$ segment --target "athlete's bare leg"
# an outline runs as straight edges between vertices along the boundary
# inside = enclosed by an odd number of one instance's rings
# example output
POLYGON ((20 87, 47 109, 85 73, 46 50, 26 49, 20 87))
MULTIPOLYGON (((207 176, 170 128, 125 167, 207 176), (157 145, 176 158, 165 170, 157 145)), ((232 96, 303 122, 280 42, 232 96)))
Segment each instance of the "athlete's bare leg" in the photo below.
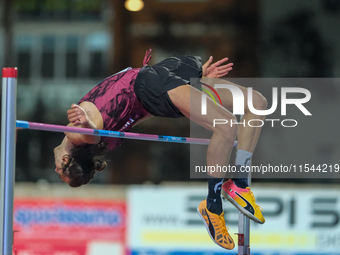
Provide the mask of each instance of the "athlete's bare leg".
MULTIPOLYGON (((221 105, 217 105, 209 98, 207 98, 207 115, 201 115, 202 92, 188 85, 184 85, 168 91, 168 95, 174 104, 184 115, 203 127, 214 132, 207 150, 207 166, 215 166, 217 165, 224 166, 228 164, 230 156, 237 133, 237 126, 231 127, 227 125, 213 125, 214 118, 232 120, 236 121, 235 116, 221 105)), ((224 215, 222 207, 221 194, 221 188, 225 174, 222 172, 215 172, 210 174, 208 181, 208 193, 207 198, 200 203, 197 209, 200 216, 203 222, 206 226, 212 240, 217 244, 226 249, 233 249, 235 245, 225 226, 224 215)))
MULTIPOLYGON (((243 93, 245 100, 245 106, 244 104, 245 113, 241 122, 245 121, 245 125, 241 124, 238 125, 238 148, 235 162, 238 167, 245 166, 249 166, 249 161, 256 146, 261 131, 261 127, 252 127, 248 125, 248 120, 257 119, 264 120, 266 116, 261 116, 254 114, 249 110, 247 102, 247 89, 227 81, 215 78, 211 78, 207 79, 203 79, 203 82, 211 86, 215 84, 221 84, 226 83, 236 85, 243 93)), ((250 188, 246 188, 249 186, 248 179, 249 176, 247 172, 238 172, 234 174, 233 179, 229 180, 222 185, 222 194, 239 210, 248 217, 258 223, 263 224, 265 220, 262 214, 262 209, 257 205, 253 194, 250 188), (245 199, 251 206, 252 210, 247 207, 244 207, 244 203, 245 199), (238 197, 233 194, 236 189, 238 193, 238 197)), ((231 92, 227 89, 216 89, 221 98, 222 104, 226 108, 231 110, 233 107, 233 100, 231 92)), ((267 106, 267 100, 258 92, 254 90, 252 95, 253 99, 253 105, 256 110, 265 110, 267 106)), ((261 126, 261 123, 253 121, 252 126, 261 126)))
MULTIPOLYGON (((249 187, 248 178, 248 174, 240 171, 242 167, 248 167, 260 134, 262 121, 264 120, 264 116, 258 116, 250 111, 248 107, 247 89, 236 85, 239 88, 243 94, 245 104, 244 107, 244 115, 242 121, 245 125, 242 124, 238 125, 239 129, 238 134, 238 148, 235 162, 237 171, 233 179, 229 180, 222 185, 222 190, 223 196, 229 200, 239 210, 250 218, 259 223, 263 224, 265 220, 261 212, 263 210, 256 204, 254 196, 249 187), (254 119, 259 119, 258 123, 252 122, 252 125, 257 127, 252 127, 248 125, 248 121, 254 119), (244 201, 247 201, 247 206, 244 205, 244 201)), ((232 63, 228 64, 223 64, 229 59, 225 58, 212 64, 212 57, 210 57, 208 61, 202 66, 202 75, 207 78, 202 79, 202 81, 214 87, 214 84, 219 84, 228 83, 234 85, 234 84, 218 78, 225 76, 232 68, 232 63)), ((232 110, 233 106, 233 100, 232 93, 227 89, 218 89, 218 92, 221 98, 222 104, 227 110, 232 110)), ((267 106, 266 100, 260 93, 253 91, 252 93, 253 105, 256 110, 265 110, 267 106)), ((208 202, 213 205, 213 209, 215 209, 214 202, 218 198, 213 193, 210 187, 212 182, 208 180, 209 191, 207 201, 208 202)))
MULTIPOLYGON (((238 149, 244 150, 253 153, 257 144, 259 136, 261 131, 261 127, 252 127, 247 124, 249 120, 255 119, 259 119, 264 120, 265 116, 256 115, 251 112, 248 107, 247 100, 247 88, 237 85, 225 80, 216 78, 202 78, 202 82, 214 87, 214 84, 231 84, 236 86, 241 89, 244 95, 245 103, 244 107, 245 113, 241 122, 245 121, 245 125, 241 124, 237 125, 238 127, 238 149)), ((225 108, 231 111, 233 108, 233 100, 232 95, 229 89, 216 89, 221 98, 222 104, 225 108)), ((255 109, 260 110, 265 110, 267 107, 267 102, 265 98, 257 91, 253 91, 253 105, 255 109)), ((254 121, 250 125, 257 126, 261 126, 261 123, 254 121)))
MULTIPOLYGON (((214 132, 207 150, 207 166, 215 166, 217 165, 224 166, 228 164, 230 156, 237 133, 237 124, 232 127, 228 125, 219 125, 213 126, 213 119, 224 119, 236 121, 235 116, 225 108, 219 105, 215 105, 213 101, 209 98, 207 98, 207 107, 208 111, 207 115, 201 115, 201 98, 202 92, 189 85, 184 85, 168 91, 168 94, 171 100, 178 109, 187 117, 198 124, 207 129, 214 132)), ((223 178, 225 173, 215 173, 211 175, 216 178, 223 178)))

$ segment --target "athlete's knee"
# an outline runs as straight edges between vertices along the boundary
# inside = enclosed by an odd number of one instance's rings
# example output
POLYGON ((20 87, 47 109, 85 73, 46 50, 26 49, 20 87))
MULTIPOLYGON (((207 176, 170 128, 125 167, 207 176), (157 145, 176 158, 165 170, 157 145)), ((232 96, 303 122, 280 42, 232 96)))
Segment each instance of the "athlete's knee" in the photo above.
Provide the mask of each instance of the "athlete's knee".
POLYGON ((214 133, 220 137, 220 139, 226 142, 231 141, 233 142, 235 139, 238 129, 238 123, 237 119, 234 115, 230 114, 226 117, 226 118, 218 120, 219 119, 214 120, 214 133))
MULTIPOLYGON (((256 91, 252 91, 252 97, 253 107, 257 110, 266 110, 267 108, 267 104, 268 104, 266 99, 260 92, 256 91)), ((247 109, 248 111, 250 110, 248 109, 247 109)))

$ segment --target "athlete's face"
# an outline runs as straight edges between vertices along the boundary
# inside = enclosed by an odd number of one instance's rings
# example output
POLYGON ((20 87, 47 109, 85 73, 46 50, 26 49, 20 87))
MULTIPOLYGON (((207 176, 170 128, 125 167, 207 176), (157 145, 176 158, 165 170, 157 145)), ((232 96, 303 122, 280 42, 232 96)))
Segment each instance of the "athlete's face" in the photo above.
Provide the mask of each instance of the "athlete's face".
POLYGON ((63 169, 62 168, 58 168, 57 164, 56 163, 56 168, 55 170, 58 174, 60 179, 64 181, 65 183, 69 184, 70 182, 70 178, 63 173, 63 169))
POLYGON ((57 172, 59 176, 59 178, 65 182, 65 183, 69 184, 70 180, 70 178, 64 174, 62 166, 62 164, 66 164, 68 163, 68 159, 67 155, 60 155, 59 151, 57 146, 54 150, 55 163, 56 169, 55 167, 55 172, 57 172))

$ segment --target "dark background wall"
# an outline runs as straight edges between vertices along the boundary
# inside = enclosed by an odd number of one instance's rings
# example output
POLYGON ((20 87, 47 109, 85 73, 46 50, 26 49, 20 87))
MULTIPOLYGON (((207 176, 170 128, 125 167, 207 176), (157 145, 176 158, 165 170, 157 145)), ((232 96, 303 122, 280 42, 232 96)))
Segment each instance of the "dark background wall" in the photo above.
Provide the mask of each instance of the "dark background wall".
MULTIPOLYGON (((67 124, 66 111, 71 104, 78 101, 87 91, 107 76, 129 66, 141 67, 146 49, 153 48, 152 64, 170 56, 183 54, 200 55, 204 62, 211 54, 216 60, 227 56, 236 65, 228 77, 233 78, 262 77, 338 77, 340 73, 340 49, 339 42, 340 6, 337 0, 229 0, 175 1, 153 0, 145 1, 144 9, 139 12, 126 11, 123 0, 100 1, 2 0, 0 4, 2 23, 0 30, 0 66, 14 65, 19 67, 18 95, 18 119, 49 123, 67 124)), ((100 183, 134 183, 189 180, 189 147, 185 145, 125 140, 122 147, 108 155, 109 167, 93 181, 100 183)), ((18 134, 17 153, 17 181, 36 181, 43 179, 57 183, 59 179, 54 170, 52 149, 62 141, 63 134, 21 130, 18 134)), ((184 119, 153 118, 132 129, 136 132, 182 136, 189 136, 189 121, 184 119)), ((307 132, 308 139, 299 147, 301 151, 312 143, 313 152, 329 162, 336 162, 340 154, 339 149, 331 143, 338 140, 334 128, 324 133, 307 132)), ((256 154, 255 163, 265 162, 268 157, 283 157, 283 151, 268 151, 268 147, 284 143, 284 136, 273 131, 264 129, 256 154)), ((328 120, 338 113, 339 86, 334 85, 315 89, 312 95, 318 95, 319 101, 328 100, 325 109, 332 109, 324 121, 328 120)), ((265 86, 257 86, 258 90, 270 97, 265 86)))

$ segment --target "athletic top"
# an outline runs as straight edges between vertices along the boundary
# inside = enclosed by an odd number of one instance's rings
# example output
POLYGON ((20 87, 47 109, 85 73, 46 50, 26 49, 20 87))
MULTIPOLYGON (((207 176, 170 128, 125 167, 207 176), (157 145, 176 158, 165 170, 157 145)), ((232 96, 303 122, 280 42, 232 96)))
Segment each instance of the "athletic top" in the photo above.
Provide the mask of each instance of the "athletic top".
MULTIPOLYGON (((133 124, 147 115, 148 113, 143 107, 137 98, 134 92, 134 88, 135 80, 140 69, 141 68, 128 68, 105 79, 97 85, 81 99, 78 103, 79 104, 84 101, 91 102, 98 108, 103 118, 104 130, 120 131, 123 132, 128 131, 132 128, 133 124)), ((118 147, 122 144, 122 139, 118 138, 102 137, 101 140, 105 140, 108 145, 108 149, 112 150, 118 147)), ((150 51, 146 55, 143 63, 145 66, 150 58, 148 55, 150 51)))

